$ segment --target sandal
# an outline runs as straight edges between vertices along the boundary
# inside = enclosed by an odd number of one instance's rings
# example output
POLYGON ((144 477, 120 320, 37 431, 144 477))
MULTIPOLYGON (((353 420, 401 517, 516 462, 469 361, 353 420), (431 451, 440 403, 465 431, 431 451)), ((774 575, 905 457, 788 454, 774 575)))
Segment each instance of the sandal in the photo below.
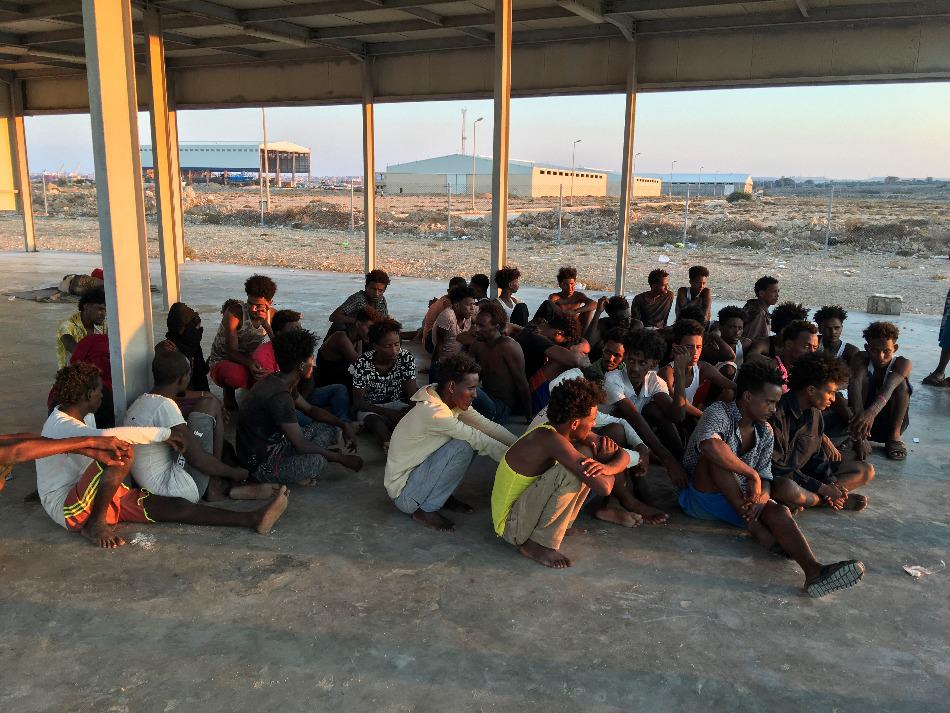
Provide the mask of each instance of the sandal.
POLYGON ((950 387, 950 384, 946 378, 939 376, 935 373, 931 373, 922 380, 922 384, 937 387, 950 387))
POLYGON ((895 440, 886 442, 886 454, 888 459, 898 461, 906 460, 907 455, 907 448, 903 441, 899 440, 895 440))

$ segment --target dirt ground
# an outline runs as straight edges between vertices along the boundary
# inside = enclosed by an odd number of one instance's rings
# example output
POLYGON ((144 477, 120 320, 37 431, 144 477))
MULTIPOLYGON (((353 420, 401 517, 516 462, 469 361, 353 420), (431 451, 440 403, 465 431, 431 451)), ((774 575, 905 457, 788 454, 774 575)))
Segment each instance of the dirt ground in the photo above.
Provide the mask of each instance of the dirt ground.
MULTIPOLYGON (((905 313, 940 314, 950 281, 950 197, 938 191, 903 197, 848 195, 836 197, 831 228, 831 249, 824 251, 827 197, 766 197, 734 203, 702 197, 690 201, 685 241, 683 199, 635 200, 626 288, 630 294, 646 289, 646 274, 658 266, 668 270, 673 286, 685 284, 688 266, 699 263, 710 267, 712 287, 718 299, 740 302, 750 296, 752 282, 763 274, 773 274, 781 280, 782 297, 810 305, 837 303, 852 309, 865 309, 868 294, 902 294, 905 313)), ((349 193, 309 189, 274 189, 266 227, 261 228, 257 188, 227 188, 213 184, 185 188, 186 253, 192 260, 350 272, 362 271, 362 196, 357 192, 351 232, 349 193)), ((382 196, 377 201, 380 265, 392 274, 439 279, 485 271, 490 229, 490 196, 478 196, 474 213, 468 199, 453 195, 451 236, 447 235, 445 196, 382 196)), ((616 252, 617 201, 576 197, 573 208, 564 207, 559 238, 555 199, 511 199, 509 205, 509 263, 521 268, 523 285, 554 285, 554 274, 562 264, 575 264, 581 282, 590 290, 612 290, 616 252)), ((50 215, 46 218, 40 188, 34 185, 39 249, 99 252, 94 186, 50 186, 47 197, 50 215)), ((0 217, 0 250, 16 250, 22 246, 20 222, 14 214, 0 217)), ((150 224, 150 253, 157 254, 155 226, 150 224)), ((154 195, 148 186, 145 208, 154 210, 154 195)))

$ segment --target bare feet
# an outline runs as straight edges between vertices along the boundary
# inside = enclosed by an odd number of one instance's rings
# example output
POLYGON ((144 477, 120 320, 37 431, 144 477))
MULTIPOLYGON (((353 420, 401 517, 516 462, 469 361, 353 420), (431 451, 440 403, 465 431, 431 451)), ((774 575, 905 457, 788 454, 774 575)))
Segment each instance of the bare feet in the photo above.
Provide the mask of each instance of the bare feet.
POLYGON ((570 567, 572 563, 569 559, 558 551, 541 545, 531 540, 529 540, 518 547, 518 552, 524 556, 537 562, 547 567, 558 569, 570 567))
POLYGON ((469 505, 459 500, 453 496, 449 496, 443 507, 449 511, 461 513, 471 513, 475 510, 469 505))
POLYGON ((628 509, 633 513, 641 517, 646 524, 655 525, 666 524, 670 516, 665 512, 649 505, 638 499, 633 499, 628 509))
POLYGON ((643 518, 639 515, 628 511, 622 508, 607 506, 595 511, 595 516, 597 519, 631 528, 639 526, 643 522, 643 518))
POLYGON ((296 485, 304 487, 315 487, 319 481, 316 477, 312 477, 296 482, 296 485))
POLYGON ((224 479, 217 477, 210 477, 208 486, 204 495, 204 499, 209 502, 215 502, 228 499, 228 484, 224 479))
POLYGON ((126 541, 116 533, 113 527, 104 524, 98 526, 88 522, 81 530, 81 534, 98 547, 110 549, 117 548, 125 545, 126 541))
POLYGON ((229 492, 230 499, 239 500, 265 500, 279 494, 281 487, 286 487, 278 485, 265 483, 259 484, 245 484, 232 486, 229 492))
POLYGON ((860 511, 866 508, 868 504, 868 499, 864 494, 849 493, 845 505, 843 509, 856 511, 860 511))
POLYGON ((269 503, 258 510, 259 518, 258 522, 255 528, 258 533, 264 535, 268 534, 274 525, 288 507, 289 491, 286 486, 279 486, 278 491, 274 494, 273 498, 269 503))
POLYGON ((447 532, 454 531, 454 523, 436 512, 426 512, 418 509, 411 515, 411 519, 425 526, 438 531, 447 532))
POLYGON ((338 462, 346 468, 355 471, 361 470, 363 466, 363 461, 360 456, 353 454, 342 454, 339 458, 338 462))

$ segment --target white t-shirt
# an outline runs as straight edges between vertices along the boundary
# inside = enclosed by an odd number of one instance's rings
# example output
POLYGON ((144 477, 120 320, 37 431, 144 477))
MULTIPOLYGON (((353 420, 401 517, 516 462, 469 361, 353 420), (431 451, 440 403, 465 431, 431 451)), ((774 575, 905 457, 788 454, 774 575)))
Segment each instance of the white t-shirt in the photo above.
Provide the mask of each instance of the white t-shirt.
POLYGON ((624 398, 629 399, 640 412, 651 402, 655 395, 661 393, 668 394, 669 390, 664 380, 658 376, 657 372, 651 371, 646 374, 643 386, 639 394, 635 390, 624 367, 609 372, 605 377, 604 388, 607 393, 607 406, 613 406, 624 398))
MULTIPOLYGON (((89 457, 76 453, 66 453, 36 460, 37 487, 42 505, 53 520, 65 528, 64 504, 70 489, 79 479, 93 461, 89 457)), ((61 412, 57 406, 45 422, 41 435, 48 438, 59 439, 74 437, 112 436, 132 444, 158 443, 166 441, 172 432, 167 428, 116 428, 101 430, 96 428, 95 417, 90 413, 81 421, 61 412)))
MULTIPOLYGON (((160 496, 184 498, 196 504, 201 498, 195 481, 185 469, 185 457, 163 443, 138 445, 135 449, 135 459, 132 466, 132 475, 138 486, 160 496)), ((170 428, 187 423, 174 400, 160 395, 147 393, 139 397, 128 409, 125 420, 125 426, 149 426, 170 428)))

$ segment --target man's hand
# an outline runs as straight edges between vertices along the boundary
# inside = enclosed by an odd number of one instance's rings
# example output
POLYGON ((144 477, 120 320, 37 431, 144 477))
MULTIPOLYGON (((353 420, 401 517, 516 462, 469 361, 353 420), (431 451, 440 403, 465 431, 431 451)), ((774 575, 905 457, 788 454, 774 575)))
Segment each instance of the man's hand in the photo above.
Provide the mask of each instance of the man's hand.
POLYGON ((855 440, 854 445, 854 451, 856 459, 862 461, 866 460, 871 450, 870 442, 865 438, 855 440))
POLYGON ((581 465, 585 476, 591 478, 599 477, 605 475, 606 468, 604 464, 591 458, 585 458, 581 460, 581 465))
POLYGON ((848 490, 838 484, 835 483, 831 484, 824 484, 818 489, 817 493, 823 500, 825 504, 836 510, 840 510, 844 508, 848 497, 848 490))
POLYGON ((252 376, 256 380, 260 380, 267 376, 268 372, 256 361, 251 364, 249 368, 252 376))
POLYGON ((350 423, 344 422, 341 427, 341 433, 343 441, 347 451, 350 453, 356 453, 356 447, 355 437, 350 423))
POLYGON ((617 443, 610 438, 605 436, 600 436, 597 439, 594 449, 595 458, 603 462, 610 460, 619 450, 617 443))
POLYGON ((607 304, 610 298, 607 296, 603 296, 598 299, 597 306, 597 310, 601 312, 605 310, 607 304))
POLYGON ((362 469, 363 465, 363 461, 360 456, 353 454, 336 454, 331 452, 327 457, 327 460, 331 462, 336 462, 342 465, 346 468, 353 471, 358 471, 362 469))
POLYGON ((823 443, 823 447, 826 457, 832 462, 840 462, 843 456, 840 450, 829 439, 825 439, 823 443))
POLYGON ((742 515, 747 522, 752 522, 757 521, 765 505, 769 502, 770 498, 768 493, 760 490, 754 497, 750 494, 746 499, 742 506, 742 515))
POLYGON ((852 438, 856 441, 869 439, 874 420, 877 414, 872 409, 868 409, 859 414, 855 415, 852 419, 849 425, 849 431, 852 438))
POLYGON ((186 441, 183 435, 173 430, 165 442, 177 452, 182 453, 186 446, 186 441))
POLYGON ((676 344, 672 346, 672 351, 674 372, 678 375, 685 374, 691 360, 690 354, 684 346, 676 344))
POLYGON ((630 469, 630 474, 635 477, 642 477, 646 475, 648 471, 650 463, 650 451, 645 447, 642 447, 635 449, 639 455, 638 463, 634 467, 630 469))
POLYGON ((680 490, 686 488, 688 484, 688 476, 686 472, 678 461, 671 457, 664 462, 669 478, 676 488, 680 490))
POLYGON ((77 451, 78 452, 107 466, 123 465, 133 458, 133 445, 114 437, 99 436, 90 438, 88 446, 77 451))

